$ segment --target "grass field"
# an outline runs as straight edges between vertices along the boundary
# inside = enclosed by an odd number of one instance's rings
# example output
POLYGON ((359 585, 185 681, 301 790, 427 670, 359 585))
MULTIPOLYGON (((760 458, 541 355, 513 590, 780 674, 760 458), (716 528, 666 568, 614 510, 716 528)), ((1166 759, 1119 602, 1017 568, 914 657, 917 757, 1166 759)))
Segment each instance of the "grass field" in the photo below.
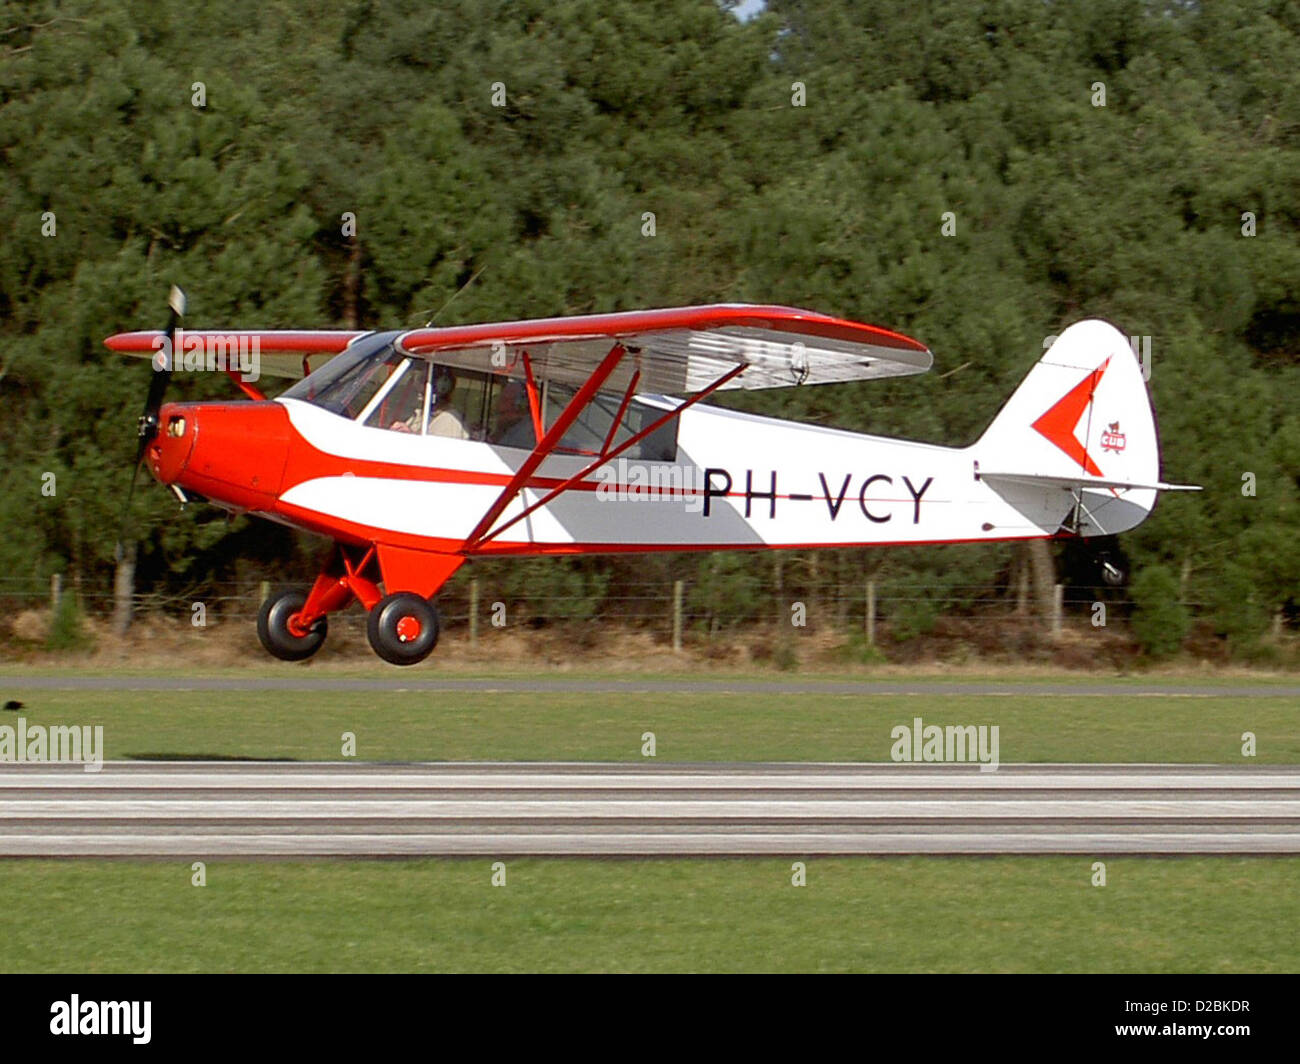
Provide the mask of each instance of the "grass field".
POLYGON ((489 860, 209 863, 205 887, 193 887, 188 862, 0 862, 0 969, 9 972, 597 971, 1180 972, 1296 972, 1300 967, 1300 858, 1113 859, 1107 862, 1107 886, 1094 888, 1089 858, 958 858, 822 859, 807 862, 807 887, 792 887, 790 862, 777 859, 613 861, 533 859, 508 862, 504 887, 492 887, 489 860))
MULTIPOLYGON (((355 733, 357 758, 373 760, 641 760, 642 733, 655 732, 658 761, 813 760, 888 761, 893 727, 919 716, 927 723, 998 725, 1001 761, 1203 762, 1242 763, 1242 732, 1256 735, 1258 763, 1300 763, 1300 705, 1295 697, 1197 697, 1132 695, 1120 684, 1107 696, 1048 696, 1039 694, 868 696, 827 693, 787 695, 757 693, 637 694, 402 692, 228 692, 48 691, 24 688, 22 676, 0 678, 2 698, 21 699, 28 724, 103 724, 107 758, 263 758, 313 760, 341 760, 343 732, 355 733)), ((0 724, 13 723, 16 713, 0 715, 0 724)))
MULTIPOLYGON (((1107 861, 1108 885, 1092 887, 1092 859, 1068 857, 914 858, 817 859, 808 862, 808 886, 791 887, 789 860, 511 860, 505 887, 490 886, 490 860, 210 862, 205 887, 192 887, 189 862, 0 860, 0 968, 4 971, 754 971, 1280 972, 1300 970, 1300 858, 1118 858, 1107 861)), ((378 760, 641 760, 641 735, 655 732, 659 762, 757 760, 887 761, 892 727, 920 715, 927 723, 999 725, 1002 761, 1197 762, 1242 763, 1241 734, 1256 733, 1259 763, 1300 763, 1300 705, 1289 695, 1244 698, 1137 694, 1124 679, 1107 682, 1104 696, 1057 696, 1013 689, 994 696, 942 693, 910 696, 736 693, 663 694, 55 691, 23 686, 31 671, 0 672, 0 697, 25 703, 0 724, 103 724, 107 758, 254 758, 340 760, 343 732, 356 733, 358 758, 378 760)), ((302 676, 290 669, 206 674, 302 676)), ((376 675, 362 669, 310 675, 376 675)))

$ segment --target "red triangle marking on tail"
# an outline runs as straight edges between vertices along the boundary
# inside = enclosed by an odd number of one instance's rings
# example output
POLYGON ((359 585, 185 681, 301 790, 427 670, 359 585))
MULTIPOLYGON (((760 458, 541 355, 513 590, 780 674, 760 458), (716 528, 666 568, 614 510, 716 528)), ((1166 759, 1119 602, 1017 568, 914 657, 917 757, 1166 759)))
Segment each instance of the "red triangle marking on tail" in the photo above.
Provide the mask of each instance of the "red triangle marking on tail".
POLYGON ((1075 430, 1109 364, 1109 357, 1104 363, 1085 377, 1033 423, 1033 428, 1072 459, 1079 462, 1084 471, 1095 476, 1102 476, 1102 473, 1075 435, 1075 430))

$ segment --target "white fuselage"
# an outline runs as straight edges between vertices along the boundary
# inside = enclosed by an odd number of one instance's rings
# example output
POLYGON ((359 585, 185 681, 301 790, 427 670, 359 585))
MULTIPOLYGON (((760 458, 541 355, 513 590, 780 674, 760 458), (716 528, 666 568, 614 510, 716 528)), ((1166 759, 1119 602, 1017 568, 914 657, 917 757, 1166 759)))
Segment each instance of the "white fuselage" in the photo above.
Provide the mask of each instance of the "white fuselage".
MULTIPOLYGON (((1011 496, 976 478, 977 447, 949 448, 799 424, 697 404, 680 415, 677 461, 669 463, 617 457, 488 543, 495 549, 688 549, 868 545, 1033 538, 1056 534, 1072 503, 1068 493, 1026 489, 1011 496)), ((345 461, 283 488, 281 502, 327 519, 447 544, 465 541, 525 460, 529 451, 434 436, 414 436, 363 426, 304 402, 286 399, 292 427, 316 451, 358 463, 355 471, 345 461)), ((592 456, 553 453, 544 460, 526 487, 495 523, 502 526, 558 484, 591 464, 592 456)), ((670 410, 672 402, 647 396, 646 401, 670 410)))

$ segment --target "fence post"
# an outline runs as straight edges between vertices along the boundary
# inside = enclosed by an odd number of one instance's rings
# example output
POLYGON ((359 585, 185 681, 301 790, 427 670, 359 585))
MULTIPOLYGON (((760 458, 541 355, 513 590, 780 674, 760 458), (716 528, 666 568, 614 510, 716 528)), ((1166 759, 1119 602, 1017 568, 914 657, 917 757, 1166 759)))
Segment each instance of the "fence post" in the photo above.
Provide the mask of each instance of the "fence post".
POLYGON ((673 653, 680 653, 682 648, 682 624, 684 583, 681 579, 674 581, 673 592, 672 643, 673 653))
POLYGON ((1053 640, 1059 640, 1062 633, 1063 599, 1063 584, 1056 583, 1053 589, 1053 604, 1051 622, 1051 632, 1053 640))
POLYGON ((126 544, 115 570, 114 579, 114 610, 113 627, 116 634, 123 635, 129 630, 132 623, 134 592, 135 588, 134 579, 136 560, 136 544, 132 541, 126 544))
POLYGON ((270 596, 270 582, 266 580, 262 580, 259 586, 259 594, 258 605, 259 609, 266 601, 270 596))
POLYGON ((60 573, 54 573, 51 577, 51 616, 57 616, 60 604, 62 588, 62 577, 60 573))
POLYGON ((868 579, 866 585, 866 616, 865 621, 867 646, 875 646, 876 610, 876 588, 874 579, 868 579))
POLYGON ((469 596, 469 640, 471 647, 476 646, 478 639, 479 586, 478 577, 470 579, 469 596))

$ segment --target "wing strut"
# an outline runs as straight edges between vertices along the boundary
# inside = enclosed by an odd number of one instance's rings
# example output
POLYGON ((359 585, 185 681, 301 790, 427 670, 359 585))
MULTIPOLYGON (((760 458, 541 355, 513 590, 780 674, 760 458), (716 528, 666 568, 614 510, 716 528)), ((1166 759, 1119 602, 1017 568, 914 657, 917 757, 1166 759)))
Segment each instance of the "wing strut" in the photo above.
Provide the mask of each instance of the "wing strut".
POLYGON ((557 446, 565 433, 617 366, 625 353, 622 343, 616 342, 590 377, 573 396, 547 432, 538 442, 533 450, 462 545, 462 551, 472 550, 485 535, 543 461, 557 446))
POLYGON ((601 448, 601 453, 602 460, 606 456, 622 422, 628 406, 634 394, 640 379, 640 371, 636 370, 632 375, 622 400, 601 448))
MULTIPOLYGON (((492 519, 485 518, 467 540, 463 550, 472 552, 483 544, 499 535, 543 506, 607 462, 611 461, 670 421, 678 417, 687 409, 727 383, 746 369, 747 365, 737 365, 709 385, 626 440, 615 449, 602 454, 578 473, 568 478, 530 506, 501 526, 487 531, 505 506, 488 511, 492 519)), ((515 494, 514 479, 503 494, 515 494)), ((624 410, 630 396, 630 392, 624 399, 624 410)), ((621 421, 621 415, 615 426, 621 421)))
POLYGON ((531 360, 526 349, 522 356, 526 380, 526 387, 535 439, 541 440, 543 436, 543 422, 540 399, 540 391, 537 385, 532 369, 531 360))

